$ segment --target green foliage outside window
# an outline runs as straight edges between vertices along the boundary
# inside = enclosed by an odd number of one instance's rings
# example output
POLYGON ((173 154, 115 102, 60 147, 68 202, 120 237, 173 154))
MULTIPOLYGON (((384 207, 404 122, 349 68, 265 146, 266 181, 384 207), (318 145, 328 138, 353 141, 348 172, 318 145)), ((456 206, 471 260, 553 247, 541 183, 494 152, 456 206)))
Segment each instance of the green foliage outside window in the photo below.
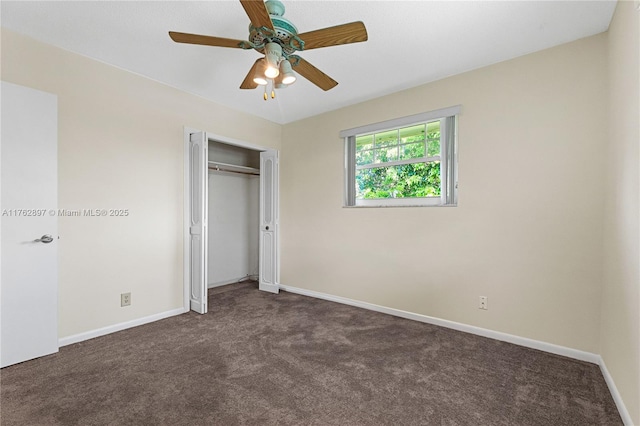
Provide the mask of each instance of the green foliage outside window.
POLYGON ((392 198, 424 197, 431 196, 440 196, 441 192, 440 177, 440 162, 431 162, 427 163, 416 163, 398 166, 363 169, 356 172, 356 198, 361 199, 392 198))

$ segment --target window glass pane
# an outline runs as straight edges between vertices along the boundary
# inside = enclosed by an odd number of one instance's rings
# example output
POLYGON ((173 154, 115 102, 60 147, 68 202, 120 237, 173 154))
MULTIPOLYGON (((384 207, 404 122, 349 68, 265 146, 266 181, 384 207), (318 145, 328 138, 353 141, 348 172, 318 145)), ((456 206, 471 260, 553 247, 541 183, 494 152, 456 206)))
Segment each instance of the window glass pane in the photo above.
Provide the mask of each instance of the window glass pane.
POLYGON ((431 157, 436 156, 440 156, 440 139, 438 138, 436 139, 428 139, 427 144, 427 156, 431 157))
POLYGON ((368 150, 364 151, 356 152, 356 165, 364 165, 369 164, 373 162, 374 153, 373 150, 368 150))
POLYGON ((398 147, 396 146, 386 148, 382 148, 375 150, 376 154, 375 163, 382 163, 394 161, 397 161, 398 157, 398 147))
POLYGON ((437 132, 439 135, 440 131, 440 120, 436 120, 438 121, 435 121, 427 123, 426 128, 427 126, 427 135, 431 133, 437 132))
POLYGON ((425 124, 420 124, 422 125, 418 125, 400 129, 399 131, 400 143, 407 143, 423 141, 425 140, 425 124))
POLYGON ((440 156, 440 121, 435 121, 427 124, 427 156, 440 156))
POLYGON ((375 143, 376 147, 382 147, 396 145, 398 140, 398 130, 393 130, 385 132, 375 134, 375 143))
POLYGON ((371 149, 373 148, 373 144, 374 136, 372 133, 371 135, 367 135, 361 136, 356 137, 356 151, 360 151, 366 149, 371 149))
POLYGON ((427 162, 388 167, 384 167, 356 170, 356 199, 376 199, 421 197, 440 196, 440 162, 427 162))
POLYGON ((425 156, 425 146, 424 142, 415 143, 404 145, 399 146, 399 160, 409 159, 416 158, 420 158, 425 156))

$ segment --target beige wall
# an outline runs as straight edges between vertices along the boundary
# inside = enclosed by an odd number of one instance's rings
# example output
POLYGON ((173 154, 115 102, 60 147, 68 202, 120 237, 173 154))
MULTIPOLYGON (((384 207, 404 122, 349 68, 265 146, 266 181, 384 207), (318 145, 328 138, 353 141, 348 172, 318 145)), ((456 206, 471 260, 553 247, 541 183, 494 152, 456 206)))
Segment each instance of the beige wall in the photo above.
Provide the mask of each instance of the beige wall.
POLYGON ((640 215, 640 12, 636 11, 631 1, 619 2, 607 36, 608 48, 610 119, 607 147, 608 159, 607 163, 608 181, 605 189, 604 276, 602 297, 601 346, 600 352, 635 424, 640 426, 640 215))
POLYGON ((282 284, 328 293, 602 354, 634 421, 640 425, 639 319, 639 162, 638 148, 639 36, 638 15, 630 2, 620 3, 609 32, 291 124, 283 127, 218 105, 124 71, 3 30, 1 79, 59 95, 59 200, 61 208, 126 208, 132 213, 128 218, 60 218, 60 338, 182 307, 183 125, 281 150, 282 284), (458 104, 464 106, 459 125, 459 207, 449 208, 342 209, 343 151, 339 130, 458 104), (131 290, 133 306, 119 308, 119 293, 131 290), (489 311, 477 310, 478 295, 489 296, 489 311))
POLYGON ((284 126, 281 171, 282 284, 299 287, 481 327, 578 349, 597 353, 600 304, 604 182, 601 175, 607 133, 606 112, 606 35, 599 35, 284 126), (343 209, 343 144, 338 135, 340 130, 459 104, 463 107, 459 122, 459 207, 343 209), (489 296, 489 311, 478 310, 478 296, 489 296))
POLYGON ((1 75, 2 80, 57 94, 59 115, 59 207, 67 209, 116 208, 131 210, 128 218, 60 218, 59 337, 63 337, 183 307, 183 126, 205 130, 224 136, 280 149, 281 126, 223 107, 150 80, 19 35, 2 30, 1 75), (132 307, 120 308, 120 293, 132 291, 132 307))

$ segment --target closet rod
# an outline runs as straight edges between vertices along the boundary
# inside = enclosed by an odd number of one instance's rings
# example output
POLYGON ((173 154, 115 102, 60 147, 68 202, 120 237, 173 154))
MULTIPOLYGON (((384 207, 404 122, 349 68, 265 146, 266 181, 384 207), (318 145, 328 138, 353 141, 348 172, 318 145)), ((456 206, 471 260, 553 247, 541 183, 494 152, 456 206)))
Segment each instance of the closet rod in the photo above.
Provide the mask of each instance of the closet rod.
POLYGON ((216 166, 212 167, 208 167, 209 170, 220 171, 220 172, 231 173, 259 176, 261 174, 258 172, 247 172, 239 171, 229 170, 216 166))

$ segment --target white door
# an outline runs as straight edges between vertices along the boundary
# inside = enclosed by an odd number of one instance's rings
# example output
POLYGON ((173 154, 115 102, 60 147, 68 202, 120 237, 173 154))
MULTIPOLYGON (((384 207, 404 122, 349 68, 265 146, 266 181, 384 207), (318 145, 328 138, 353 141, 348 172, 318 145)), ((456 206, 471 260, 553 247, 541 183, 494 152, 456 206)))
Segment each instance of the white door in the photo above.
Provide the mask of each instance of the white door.
POLYGON ((188 158, 190 203, 189 210, 190 260, 190 309, 202 314, 207 313, 207 269, 208 233, 207 229, 208 207, 208 142, 206 133, 202 132, 190 133, 189 139, 188 158))
POLYGON ((0 368, 52 353, 58 352, 58 273, 57 194, 57 96, 10 83, 2 82, 1 91, 1 199, 0 304, 0 368))
POLYGON ((277 274, 278 254, 278 240, 277 242, 279 221, 278 216, 278 155, 277 151, 265 151, 260 154, 261 158, 260 179, 260 244, 259 267, 259 289, 265 291, 274 293, 278 293, 279 287, 277 274))

